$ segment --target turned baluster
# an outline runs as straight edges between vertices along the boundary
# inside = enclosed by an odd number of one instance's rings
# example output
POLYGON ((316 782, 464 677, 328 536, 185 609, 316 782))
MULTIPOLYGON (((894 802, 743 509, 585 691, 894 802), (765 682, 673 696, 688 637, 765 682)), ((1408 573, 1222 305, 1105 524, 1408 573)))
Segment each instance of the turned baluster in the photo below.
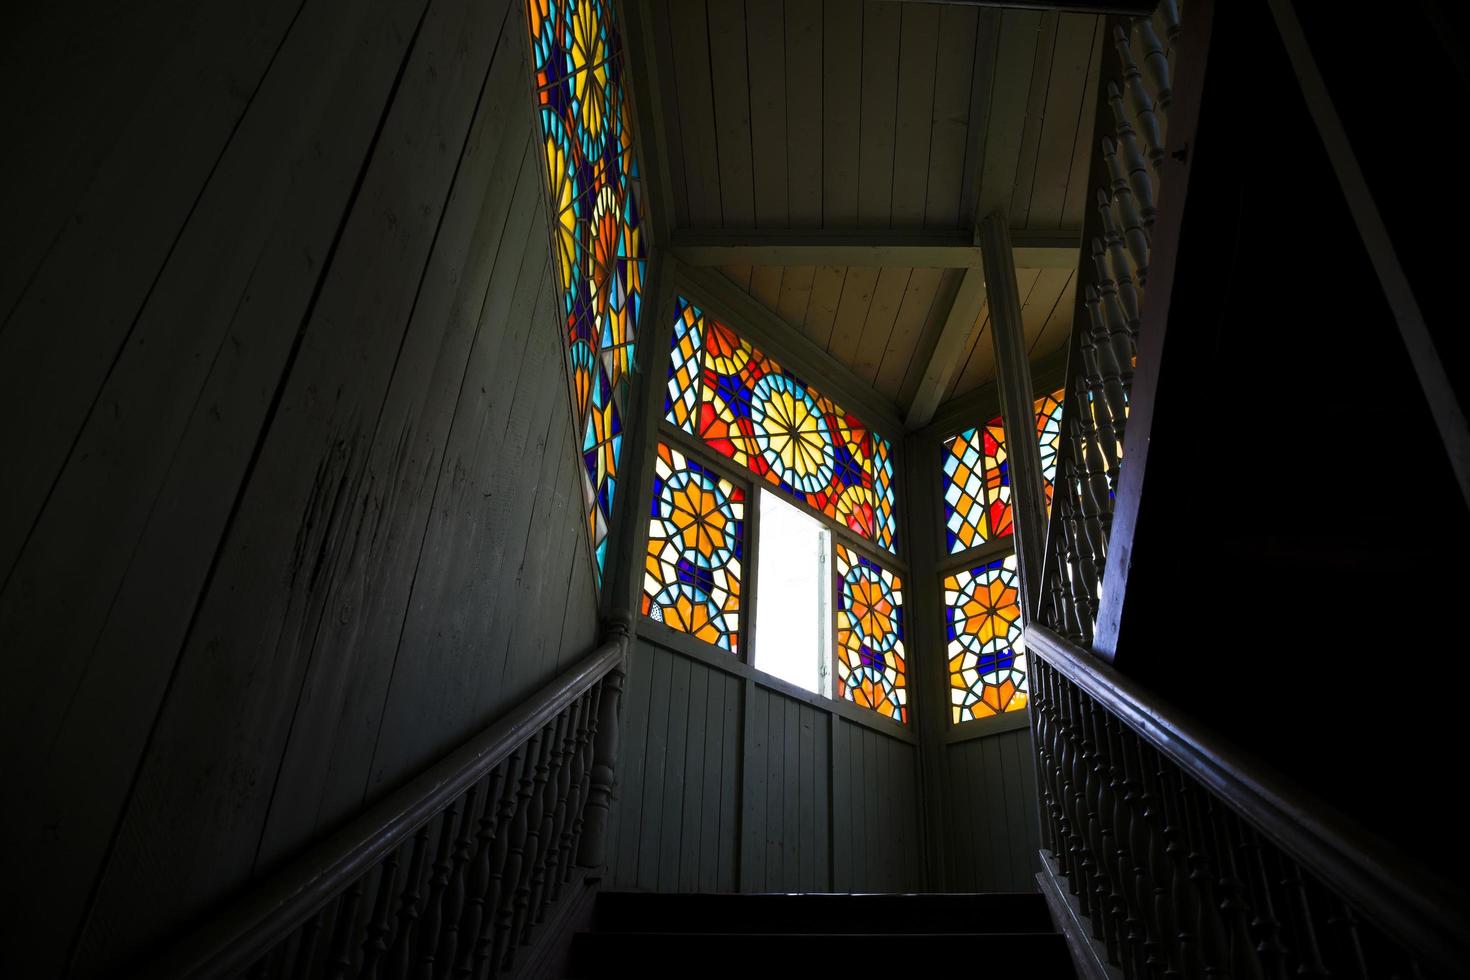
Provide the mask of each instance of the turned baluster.
POLYGON ((1192 980, 1202 976, 1203 970, 1196 928, 1199 914, 1197 896, 1190 879, 1189 850, 1183 814, 1178 772, 1161 754, 1155 753, 1158 763, 1157 782, 1164 821, 1165 854, 1169 865, 1169 896, 1174 910, 1174 939, 1183 976, 1192 980))
POLYGON ((1308 898, 1301 870, 1295 861, 1283 855, 1280 859, 1281 871, 1280 885, 1285 898, 1288 911, 1288 949, 1296 964, 1294 974, 1300 977, 1325 977, 1329 975, 1322 961, 1311 904, 1308 898))
POLYGON ((1116 880, 1116 851, 1111 790, 1106 765, 1106 744, 1100 717, 1105 713, 1092 697, 1083 694, 1081 700, 1084 735, 1084 753, 1088 762, 1087 788, 1088 820, 1092 831, 1089 841, 1094 859, 1094 909, 1096 918, 1100 920, 1109 962, 1121 966, 1122 933, 1116 880))
POLYGON ((1138 775, 1137 737, 1129 727, 1120 723, 1116 727, 1116 750, 1122 774, 1123 800, 1127 813, 1126 835, 1125 898, 1128 911, 1128 930, 1137 976, 1153 976, 1152 963, 1157 961, 1158 939, 1161 933, 1154 916, 1152 883, 1147 867, 1150 829, 1145 814, 1145 793, 1138 775))
POLYGON ((592 775, 594 766, 594 752, 599 723, 600 702, 602 691, 601 685, 596 685, 590 690, 587 701, 585 733, 582 737, 579 756, 582 773, 577 798, 577 805, 573 812, 573 823, 572 842, 564 857, 566 865, 564 880, 569 880, 577 863, 577 855, 580 849, 590 795, 592 775))
POLYGON ((445 919, 443 902, 451 877, 455 845, 454 833, 460 810, 460 800, 454 800, 438 818, 440 823, 438 841, 431 870, 429 893, 418 927, 417 944, 417 964, 414 975, 417 980, 431 980, 440 939, 441 928, 445 919))
MULTIPOLYGON (((1071 847, 1074 853, 1074 865, 1077 871, 1072 890, 1079 900, 1079 911, 1083 917, 1093 917, 1094 860, 1089 840, 1091 827, 1088 818, 1088 805, 1086 796, 1087 766, 1079 702, 1079 692, 1075 685, 1067 684, 1064 708, 1068 738, 1067 771, 1068 808, 1071 820, 1071 847)), ((1093 921, 1094 938, 1102 938, 1098 923, 1093 921)))
POLYGON ((1096 430, 1089 425, 1090 412, 1077 424, 1072 445, 1075 466, 1081 478, 1083 492, 1080 496, 1082 540, 1078 542, 1082 553, 1089 604, 1089 622, 1095 619, 1099 585, 1103 576, 1106 560, 1106 545, 1110 515, 1108 481, 1103 460, 1099 450, 1096 430))
POLYGON ((1181 22, 1176 0, 1161 0, 1156 12, 1162 17, 1165 28, 1165 35, 1172 45, 1176 42, 1181 32, 1181 22))
POLYGON ((1039 777, 1038 787, 1041 809, 1045 817, 1042 822, 1043 846, 1054 858, 1057 852, 1057 838, 1055 820, 1053 814, 1054 801, 1050 776, 1051 748, 1050 741, 1053 724, 1050 696, 1051 676, 1043 661, 1037 660, 1032 669, 1032 695, 1030 705, 1034 726, 1034 739, 1039 777))
MULTIPOLYGON (((1121 25, 1114 28, 1114 46, 1118 53, 1123 72, 1124 84, 1130 98, 1133 119, 1136 123, 1155 167, 1162 161, 1164 155, 1161 128, 1154 110, 1154 105, 1134 57, 1128 32, 1121 25)), ((1119 123, 1120 137, 1122 128, 1127 122, 1128 115, 1122 108, 1121 92, 1114 114, 1119 123)), ((1152 225, 1152 219, 1149 213, 1153 204, 1140 194, 1139 201, 1144 210, 1145 224, 1152 225)), ((1138 161, 1142 164, 1141 153, 1138 161)))
MULTIPOLYGON (((441 900, 443 919, 435 962, 437 966, 435 976, 446 976, 456 964, 461 929, 467 912, 466 882, 473 872, 476 842, 475 830, 479 810, 477 806, 481 785, 477 783, 465 792, 459 835, 455 845, 452 868, 446 890, 441 900)), ((487 796, 483 807, 487 812, 493 804, 493 799, 487 796)))
POLYGON ((543 734, 539 731, 531 736, 521 753, 518 784, 511 822, 506 832, 508 850, 503 866, 503 875, 499 885, 500 893, 495 912, 496 924, 491 952, 490 971, 492 975, 505 965, 514 925, 517 884, 521 876, 530 821, 529 806, 535 784, 535 764, 543 734))
POLYGON ((324 975, 335 980, 347 975, 353 964, 353 951, 356 945, 357 912, 364 889, 364 878, 358 877, 337 900, 331 940, 327 955, 326 970, 324 975))
MULTIPOLYGON (((462 882, 461 903, 463 908, 455 923, 451 947, 440 952, 439 961, 445 970, 452 966, 455 977, 467 975, 472 971, 474 952, 484 919, 486 894, 489 890, 491 851, 499 792, 505 763, 493 769, 482 782, 484 788, 483 803, 475 823, 473 835, 468 839, 462 882)), ((472 808, 466 808, 467 819, 472 808)))
POLYGON ((1139 207, 1144 228, 1151 228, 1158 216, 1152 176, 1137 134, 1124 107, 1122 92, 1116 83, 1108 82, 1108 100, 1114 117, 1116 129, 1116 139, 1120 155, 1120 162, 1139 207))
POLYGON ((275 949, 258 960, 251 966, 246 975, 249 980, 265 980, 271 975, 271 961, 276 952, 275 949))
POLYGON ((1115 493, 1121 442, 1121 427, 1114 423, 1122 418, 1124 398, 1118 366, 1106 341, 1106 334, 1099 296, 1094 286, 1087 285, 1084 292, 1091 330, 1084 329, 1080 347, 1092 390, 1091 404, 1096 442, 1101 455, 1110 493, 1115 493), (1098 338, 1103 338, 1100 347, 1098 338))
POLYGON ((1355 978, 1355 980, 1369 980, 1371 975, 1363 949, 1357 917, 1350 906, 1334 896, 1328 899, 1331 910, 1326 921, 1335 938, 1332 947, 1335 954, 1331 975, 1355 978))
POLYGON ((1095 722, 1103 765, 1105 782, 1100 807, 1105 816, 1106 842, 1108 846, 1110 886, 1108 901, 1109 914, 1113 918, 1118 938, 1118 963, 1128 979, 1137 976, 1136 954, 1140 938, 1129 900, 1132 881, 1132 863, 1129 856, 1129 816, 1122 760, 1118 752, 1118 720, 1108 711, 1099 709, 1095 722))
POLYGON ((1148 878, 1152 885, 1153 920, 1157 923, 1158 933, 1153 955, 1149 957, 1150 975, 1178 977, 1183 975, 1175 914, 1176 906, 1170 889, 1173 873, 1169 852, 1168 818, 1159 771, 1162 762, 1156 751, 1139 739, 1137 743, 1140 778, 1144 788, 1142 799, 1145 817, 1148 826, 1147 857, 1148 878))
POLYGON ((1070 850, 1071 824, 1066 808, 1067 790, 1063 767, 1065 761, 1066 743, 1062 702, 1064 697, 1065 679, 1056 671, 1048 667, 1050 680, 1048 691, 1050 738, 1050 767, 1047 774, 1052 796, 1051 821, 1054 827, 1056 842, 1054 853, 1057 869, 1070 881, 1076 873, 1072 860, 1075 854, 1070 850))
POLYGON ((502 882, 509 855, 508 837, 513 820, 518 790, 518 778, 523 752, 518 747, 502 766, 501 781, 490 839, 487 885, 481 906, 480 921, 473 943, 467 943, 456 975, 460 977, 489 975, 495 967, 492 957, 498 910, 503 892, 502 882))
POLYGON ((425 822, 414 835, 408 875, 397 912, 398 926, 390 956, 389 976, 401 978, 409 977, 412 964, 412 948, 415 938, 416 924, 420 915, 422 877, 425 869, 426 854, 429 838, 429 823, 425 822))
POLYGON ((1067 711, 1067 705, 1069 682, 1059 676, 1057 688, 1057 724, 1058 736, 1054 778, 1056 782, 1061 811, 1060 830, 1062 839, 1061 864, 1070 892, 1078 894, 1081 875, 1078 826, 1072 801, 1072 784, 1071 780, 1072 758, 1075 749, 1067 711))
POLYGON ((1086 518, 1080 503, 1085 494, 1076 459, 1080 452, 1075 443, 1075 422, 1069 440, 1064 440, 1063 448, 1067 454, 1064 462, 1070 479, 1072 499, 1064 515, 1068 559, 1072 572, 1073 593, 1083 637, 1090 643, 1092 626, 1096 619, 1097 607, 1097 578, 1095 573, 1096 563, 1088 548, 1084 527, 1086 518))
POLYGON ((398 858, 401 847, 391 851, 380 865, 373 908, 365 932, 363 947, 363 965, 359 976, 364 980, 375 980, 379 975, 383 961, 389 950, 389 938, 392 933, 392 900, 397 881, 398 858))
POLYGON ((549 768, 542 789, 542 820, 538 839, 540 851, 537 858, 529 898, 528 912, 522 941, 528 941, 532 925, 542 921, 548 894, 550 869, 557 862, 557 849, 560 843, 556 819, 558 804, 564 811, 565 797, 558 798, 561 781, 561 770, 566 760, 565 747, 572 718, 569 710, 564 710, 553 722, 554 730, 549 755, 549 768))
MULTIPOLYGON (((618 713, 625 677, 625 668, 621 664, 603 678, 594 751, 594 760, 584 833, 578 856, 579 865, 586 868, 601 868, 605 863, 607 828, 611 798, 615 783, 619 731, 618 713)), ((625 643, 631 626, 625 621, 616 621, 609 626, 612 633, 621 634, 625 643)))
MULTIPOLYGON (((1138 17, 1133 22, 1133 30, 1137 32, 1143 52, 1144 69, 1147 73, 1155 96, 1157 113, 1166 118, 1160 119, 1160 130, 1166 130, 1167 111, 1172 106, 1172 88, 1168 60, 1162 43, 1159 38, 1151 17, 1138 17)), ((1154 160, 1156 168, 1164 154, 1161 146, 1158 150, 1158 159, 1154 160)), ((1150 156, 1153 156, 1154 146, 1149 146, 1150 156)))
POLYGON ((1111 199, 1123 232, 1123 238, 1133 265, 1134 276, 1140 288, 1146 287, 1149 264, 1149 240, 1147 230, 1131 187, 1119 158, 1116 142, 1111 136, 1104 136, 1101 141, 1103 156, 1111 184, 1111 199))
POLYGON ((527 776, 523 781, 522 807, 526 817, 526 826, 519 870, 512 899, 512 922, 502 963, 505 968, 513 967, 516 947, 521 944, 529 924, 531 892, 541 848, 541 829, 544 805, 544 790, 549 770, 549 761, 554 735, 554 723, 545 726, 540 730, 537 751, 528 757, 526 766, 527 776))
POLYGON ((1203 794, 1191 778, 1180 774, 1180 800, 1187 845, 1186 863, 1189 869, 1189 879, 1195 893, 1198 911, 1194 931, 1199 943, 1204 975, 1208 977, 1228 977, 1228 942, 1216 887, 1217 877, 1212 832, 1205 816, 1203 794))
POLYGON ((1282 923, 1276 911, 1277 899, 1273 875, 1268 872, 1266 855, 1259 837, 1255 831, 1242 822, 1237 822, 1238 850, 1241 856, 1251 900, 1252 911, 1251 930, 1264 975, 1270 980, 1283 980, 1288 973, 1287 952, 1284 944, 1282 923))
POLYGON ((1122 442, 1121 430, 1127 419, 1127 394, 1133 382, 1135 350, 1133 335, 1121 297, 1119 285, 1110 276, 1106 248, 1102 240, 1094 238, 1092 243, 1093 257, 1098 279, 1103 319, 1106 324, 1106 333, 1095 338, 1100 349, 1105 346, 1110 350, 1120 382, 1115 401, 1113 393, 1109 390, 1110 405, 1120 433, 1118 437, 1120 446, 1122 442))
POLYGON ((587 694, 578 699, 574 707, 574 723, 571 728, 563 796, 565 800, 560 826, 557 864, 553 870, 552 899, 558 901, 570 866, 572 849, 575 840, 574 829, 581 802, 581 784, 585 769, 583 749, 587 736, 587 714, 590 709, 591 697, 587 694))
MULTIPOLYGON (((320 934, 324 912, 320 910, 309 918, 299 931, 297 947, 293 958, 294 964, 290 972, 290 976, 307 976, 313 973, 318 938, 320 934)), ((334 961, 329 966, 329 975, 341 975, 334 961)))
MULTIPOLYGON (((1069 626, 1073 628, 1073 640, 1081 644, 1090 644, 1092 619, 1089 610, 1086 586, 1081 570, 1083 558, 1078 543, 1079 530, 1078 497, 1080 493, 1080 484, 1071 461, 1071 450, 1064 445, 1059 455, 1057 491, 1054 497, 1054 506, 1060 507, 1059 520, 1061 554, 1060 559, 1065 570, 1065 585, 1068 591, 1069 626)), ((1070 426, 1064 422, 1064 427, 1070 430, 1070 426)), ((1070 439, 1070 433, 1064 439, 1070 439)))
POLYGON ((1116 285, 1117 293, 1129 334, 1126 359, 1131 370, 1136 359, 1136 343, 1141 321, 1141 293, 1132 276, 1131 262, 1125 248, 1122 231, 1119 227, 1114 214, 1111 197, 1106 189, 1098 188, 1096 192, 1097 209, 1103 228, 1103 240, 1108 257, 1112 280, 1116 285))
POLYGON ((1228 957, 1228 975, 1246 980, 1264 980, 1263 970, 1250 935, 1250 908, 1239 867, 1234 824, 1238 819, 1235 814, 1211 796, 1207 800, 1209 824, 1213 835, 1213 850, 1217 856, 1218 870, 1217 893, 1227 935, 1228 957))

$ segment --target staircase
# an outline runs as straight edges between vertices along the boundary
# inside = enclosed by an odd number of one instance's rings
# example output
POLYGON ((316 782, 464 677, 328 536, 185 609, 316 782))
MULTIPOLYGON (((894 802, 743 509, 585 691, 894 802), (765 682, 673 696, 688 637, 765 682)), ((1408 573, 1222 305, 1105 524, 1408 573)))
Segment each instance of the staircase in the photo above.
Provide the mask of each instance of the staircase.
POLYGON ((590 931, 573 936, 568 975, 579 978, 639 975, 724 976, 769 974, 777 964, 782 975, 827 975, 838 968, 907 976, 961 975, 975 968, 1050 978, 1075 977, 1065 940, 1055 931, 1040 894, 669 894, 602 892, 597 897, 590 931))

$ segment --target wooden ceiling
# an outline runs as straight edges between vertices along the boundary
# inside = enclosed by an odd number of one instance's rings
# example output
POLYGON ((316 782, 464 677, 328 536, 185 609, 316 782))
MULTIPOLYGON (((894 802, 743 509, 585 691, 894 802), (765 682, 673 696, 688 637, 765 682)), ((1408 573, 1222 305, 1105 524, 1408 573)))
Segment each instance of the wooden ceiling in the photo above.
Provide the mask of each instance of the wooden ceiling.
MULTIPOLYGON (((978 265, 972 229, 991 210, 1005 208, 1015 243, 1023 318, 1033 359, 1050 354, 1064 344, 1072 317, 1077 240, 1082 226, 1096 80, 1104 50, 1102 19, 1096 15, 987 8, 957 4, 866 0, 642 0, 643 40, 634 53, 660 90, 665 206, 672 208, 673 241, 703 236, 731 246, 697 264, 712 265, 902 410, 913 400, 966 270, 978 265), (937 255, 881 250, 890 241, 925 244, 931 239, 954 246, 937 255), (860 262, 829 247, 833 235, 874 251, 860 262), (1056 254, 1023 252, 1022 244, 1057 249, 1056 254)), ((986 310, 981 306, 963 346, 963 356, 941 394, 945 400, 983 386, 995 376, 986 310)))

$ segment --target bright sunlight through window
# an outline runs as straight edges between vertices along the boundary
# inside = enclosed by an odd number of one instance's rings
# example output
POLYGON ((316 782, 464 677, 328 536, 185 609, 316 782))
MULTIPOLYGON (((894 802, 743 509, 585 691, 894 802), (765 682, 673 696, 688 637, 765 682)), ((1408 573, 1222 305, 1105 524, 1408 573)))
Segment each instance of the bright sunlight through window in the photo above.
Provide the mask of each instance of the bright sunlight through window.
POLYGON ((755 667, 811 691, 830 697, 831 629, 831 534, 819 520, 763 488, 759 494, 760 535, 757 574, 758 599, 755 611, 754 640, 755 667))

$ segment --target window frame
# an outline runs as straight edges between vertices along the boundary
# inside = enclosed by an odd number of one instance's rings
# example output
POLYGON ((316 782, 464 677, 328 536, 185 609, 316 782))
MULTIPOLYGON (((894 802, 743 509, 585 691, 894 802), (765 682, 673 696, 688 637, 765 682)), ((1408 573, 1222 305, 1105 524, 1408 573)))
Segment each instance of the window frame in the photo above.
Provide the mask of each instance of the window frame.
MULTIPOLYGON (((746 496, 737 652, 732 656, 720 648, 639 613, 638 622, 683 649, 698 648, 715 657, 732 659, 758 674, 763 683, 798 692, 826 706, 836 704, 914 735, 913 621, 913 575, 906 557, 912 527, 902 500, 910 493, 905 481, 905 433, 883 412, 874 412, 871 397, 851 401, 847 383, 830 384, 834 372, 776 334, 762 316, 752 315, 720 287, 676 264, 657 307, 661 319, 657 333, 644 332, 661 346, 651 354, 645 424, 651 421, 648 455, 641 478, 649 480, 639 520, 650 520, 652 473, 659 443, 663 443, 744 490, 746 496), (833 401, 840 408, 853 414, 888 444, 894 514, 894 552, 889 552, 808 503, 708 446, 703 439, 668 421, 664 409, 673 321, 681 297, 833 401), (829 601, 827 626, 832 642, 827 663, 833 694, 826 695, 804 689, 760 668, 754 626, 759 598, 760 491, 769 492, 821 523, 832 535, 834 557, 828 568, 829 601), (904 719, 888 716, 836 694, 838 673, 837 605, 840 583, 834 554, 838 543, 897 577, 904 593, 904 719)), ((643 546, 635 555, 638 562, 640 609, 647 547, 646 524, 639 530, 643 546)))

